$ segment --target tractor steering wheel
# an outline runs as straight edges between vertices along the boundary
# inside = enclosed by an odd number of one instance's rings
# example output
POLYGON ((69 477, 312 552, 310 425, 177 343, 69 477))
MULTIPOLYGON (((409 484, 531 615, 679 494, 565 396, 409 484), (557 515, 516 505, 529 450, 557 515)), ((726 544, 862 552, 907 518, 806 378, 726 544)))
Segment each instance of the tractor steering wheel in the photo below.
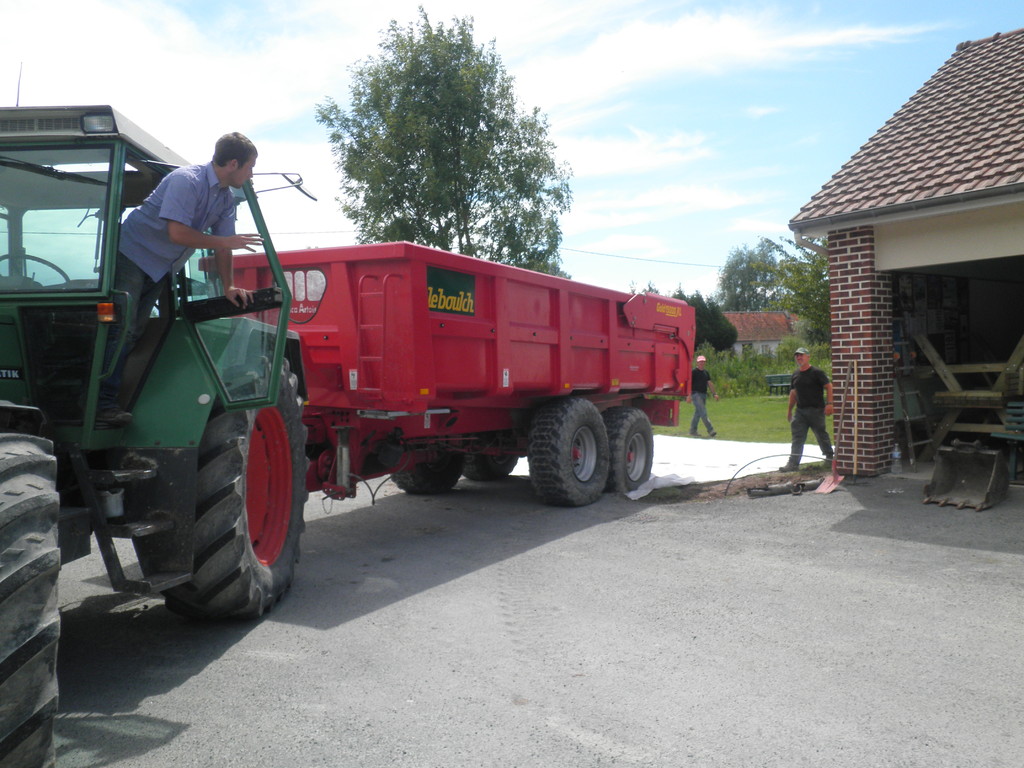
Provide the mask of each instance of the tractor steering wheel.
MULTIPOLYGON (((71 281, 69 275, 59 266, 45 259, 27 254, 18 258, 21 258, 28 261, 32 261, 40 263, 56 272, 63 280, 66 284, 71 281)), ((0 255, 0 262, 13 259, 10 254, 0 255)))

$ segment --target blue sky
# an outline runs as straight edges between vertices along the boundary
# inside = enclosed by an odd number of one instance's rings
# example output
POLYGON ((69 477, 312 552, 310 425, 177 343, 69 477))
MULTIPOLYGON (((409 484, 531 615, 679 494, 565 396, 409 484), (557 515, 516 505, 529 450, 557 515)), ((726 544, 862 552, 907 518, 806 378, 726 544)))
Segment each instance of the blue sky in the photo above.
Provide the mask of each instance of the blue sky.
POLYGON ((389 20, 411 23, 421 3, 434 23, 472 15, 478 42, 494 41, 525 108, 538 107, 547 115, 558 158, 573 167, 574 208, 562 218, 564 267, 575 279, 620 290, 652 283, 662 291, 713 292, 719 269, 734 248, 789 234, 787 223, 817 190, 950 57, 958 43, 1024 27, 1024 7, 1015 2, 950 1, 694 2, 663 0, 532 0, 487 4, 462 0, 356 3, 333 0, 248 0, 241 2, 130 0, 83 0, 25 4, 2 0, 5 31, 21 30, 0 49, 0 105, 109 104, 194 163, 208 160, 216 136, 235 129, 249 135, 261 150, 257 171, 298 171, 318 201, 285 191, 262 197, 266 217, 279 249, 353 243, 355 234, 336 204, 339 183, 323 130, 314 120, 315 105, 328 96, 347 103, 350 65, 374 54, 389 20))

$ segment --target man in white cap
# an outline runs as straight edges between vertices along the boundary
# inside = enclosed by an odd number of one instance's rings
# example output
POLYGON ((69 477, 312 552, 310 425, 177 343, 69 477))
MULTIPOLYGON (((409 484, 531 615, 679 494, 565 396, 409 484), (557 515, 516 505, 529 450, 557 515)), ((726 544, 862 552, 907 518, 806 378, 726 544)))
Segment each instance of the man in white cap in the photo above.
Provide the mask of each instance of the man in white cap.
POLYGON ((798 470, 808 430, 813 431, 825 459, 831 462, 833 458, 833 447, 826 428, 826 416, 833 412, 833 386, 825 372, 809 364, 809 350, 800 346, 793 355, 798 367, 792 376, 786 419, 791 423, 791 454, 788 463, 779 470, 789 472, 798 470))
POLYGON ((690 436, 698 436, 698 424, 702 420, 710 437, 715 437, 716 433, 707 415, 706 401, 709 389, 715 400, 719 399, 709 373, 705 371, 706 357, 700 354, 696 359, 696 368, 692 370, 691 387, 691 392, 687 397, 687 402, 692 402, 694 406, 694 414, 691 421, 689 432, 690 436))

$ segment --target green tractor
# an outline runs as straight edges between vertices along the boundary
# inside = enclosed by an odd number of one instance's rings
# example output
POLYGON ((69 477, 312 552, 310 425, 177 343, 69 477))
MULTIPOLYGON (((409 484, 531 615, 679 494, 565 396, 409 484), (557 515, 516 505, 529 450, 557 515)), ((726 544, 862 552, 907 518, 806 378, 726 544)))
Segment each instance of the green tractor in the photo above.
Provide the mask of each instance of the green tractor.
POLYGON ((259 275, 273 275, 273 285, 253 285, 255 301, 242 311, 223 297, 208 253, 197 252, 165 289, 125 367, 120 405, 135 416, 129 425, 112 428, 96 421, 98 389, 106 375, 103 354, 111 324, 129 299, 113 289, 120 223, 156 186, 163 176, 186 162, 109 107, 0 108, 0 768, 53 765, 52 726, 57 704, 55 667, 59 625, 55 585, 60 565, 89 554, 94 537, 114 590, 144 594, 163 593, 168 609, 192 617, 257 617, 272 607, 291 583, 303 525, 307 464, 299 378, 289 365, 288 312, 290 297, 251 184, 237 192, 238 231, 260 232, 266 245, 259 275))

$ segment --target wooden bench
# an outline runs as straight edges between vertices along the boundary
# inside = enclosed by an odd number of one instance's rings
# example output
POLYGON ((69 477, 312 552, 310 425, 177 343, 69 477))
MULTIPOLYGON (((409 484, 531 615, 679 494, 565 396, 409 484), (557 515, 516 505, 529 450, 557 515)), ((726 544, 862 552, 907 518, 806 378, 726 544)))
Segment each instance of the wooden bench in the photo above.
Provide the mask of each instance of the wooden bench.
POLYGON ((788 373, 770 374, 765 376, 767 386, 770 394, 788 394, 791 384, 792 374, 788 373))
POLYGON ((1010 453, 1009 474, 1011 480, 1015 479, 1017 474, 1017 459, 1018 451, 1024 448, 1024 401, 1012 401, 1006 404, 1005 432, 992 432, 992 437, 1010 441, 1010 453))

